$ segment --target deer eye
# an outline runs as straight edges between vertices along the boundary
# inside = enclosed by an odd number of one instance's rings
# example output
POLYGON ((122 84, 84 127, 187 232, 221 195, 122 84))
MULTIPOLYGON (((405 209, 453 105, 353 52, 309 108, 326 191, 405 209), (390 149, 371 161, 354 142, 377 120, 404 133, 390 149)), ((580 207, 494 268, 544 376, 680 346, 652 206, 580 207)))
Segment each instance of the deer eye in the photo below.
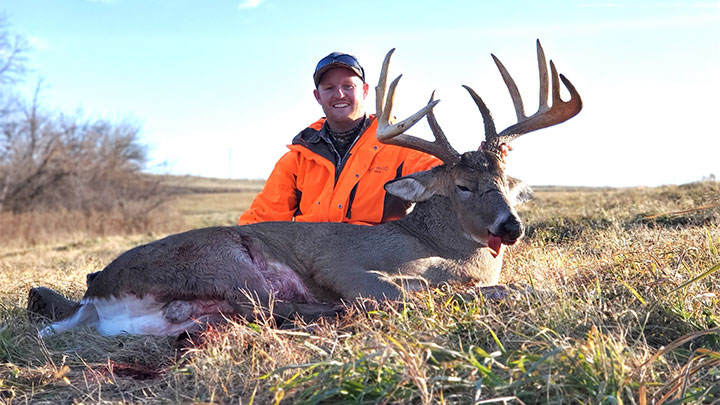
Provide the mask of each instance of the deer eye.
POLYGON ((456 185, 456 191, 459 198, 463 200, 468 200, 466 199, 472 198, 471 197, 473 193, 471 189, 465 186, 461 185, 456 185))

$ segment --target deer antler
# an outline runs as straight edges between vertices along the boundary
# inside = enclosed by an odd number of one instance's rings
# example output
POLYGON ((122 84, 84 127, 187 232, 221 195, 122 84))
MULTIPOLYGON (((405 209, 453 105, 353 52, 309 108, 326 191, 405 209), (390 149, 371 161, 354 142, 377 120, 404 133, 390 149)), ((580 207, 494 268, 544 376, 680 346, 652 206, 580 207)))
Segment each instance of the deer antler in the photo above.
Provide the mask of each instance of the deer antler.
POLYGON ((398 76, 390 85, 386 99, 385 94, 387 87, 387 78, 390 59, 394 51, 394 47, 387 53, 382 66, 380 77, 376 90, 376 114, 378 121, 377 138, 380 142, 409 148, 427 153, 437 157, 447 164, 452 164, 459 161, 460 155, 452 148, 436 120, 432 110, 439 100, 434 100, 434 91, 427 105, 411 116, 400 122, 394 124, 390 124, 391 115, 396 87, 402 75, 398 76), (424 117, 427 116, 428 121, 436 140, 432 142, 403 133, 424 117))
POLYGON ((546 59, 539 40, 537 40, 537 49, 540 80, 540 98, 538 111, 530 117, 525 115, 522 99, 514 81, 498 58, 492 55, 495 62, 509 91, 515 109, 518 122, 497 134, 491 114, 482 99, 468 86, 463 86, 468 91, 478 107, 485 123, 485 149, 498 154, 502 143, 508 143, 519 136, 564 122, 579 113, 582 107, 582 102, 579 94, 575 88, 563 74, 558 75, 572 96, 567 103, 560 98, 560 90, 557 70, 551 60, 550 65, 552 77, 552 108, 548 104, 548 76, 546 59))

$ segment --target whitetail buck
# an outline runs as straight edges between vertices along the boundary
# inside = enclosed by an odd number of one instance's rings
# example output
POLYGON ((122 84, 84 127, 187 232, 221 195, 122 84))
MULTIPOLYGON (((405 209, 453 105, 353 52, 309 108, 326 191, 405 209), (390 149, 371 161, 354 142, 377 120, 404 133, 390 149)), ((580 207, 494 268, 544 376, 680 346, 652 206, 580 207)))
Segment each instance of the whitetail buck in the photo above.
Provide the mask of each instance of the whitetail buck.
MULTIPOLYGON (((471 282, 484 286, 498 283, 502 260, 501 244, 511 245, 524 235, 524 227, 513 207, 531 197, 531 190, 519 180, 507 176, 499 156, 500 146, 521 135, 566 121, 581 110, 579 93, 565 77, 559 76, 571 95, 568 102, 561 101, 558 74, 552 62, 552 106, 548 106, 548 71, 543 51, 538 41, 537 48, 540 76, 540 107, 534 115, 525 117, 521 97, 513 80, 498 59, 493 57, 509 90, 518 118, 517 123, 497 133, 490 112, 477 94, 466 86, 482 115, 485 125, 485 147, 461 155, 451 147, 431 112, 438 101, 432 100, 417 113, 401 122, 390 125, 393 97, 400 76, 390 86, 385 98, 389 62, 392 50, 386 56, 376 90, 378 126, 377 137, 381 142, 416 149, 438 157, 445 163, 437 167, 394 180, 384 185, 387 192, 415 203, 414 209, 405 218, 376 226, 361 226, 338 223, 267 222, 243 226, 213 227, 176 234, 124 252, 103 270, 88 277, 88 290, 79 303, 65 301, 64 316, 41 331, 43 335, 63 332, 79 324, 92 325, 103 335, 130 334, 174 335, 229 316, 255 317, 259 308, 266 310, 272 304, 273 315, 281 317, 314 316, 328 312, 342 302, 352 303, 361 298, 396 300, 401 298, 404 286, 437 285, 446 282, 471 282), (426 115, 435 138, 432 143, 403 133, 426 115)), ((28 307, 31 311, 42 305, 40 298, 50 290, 40 288, 31 290, 28 307)))

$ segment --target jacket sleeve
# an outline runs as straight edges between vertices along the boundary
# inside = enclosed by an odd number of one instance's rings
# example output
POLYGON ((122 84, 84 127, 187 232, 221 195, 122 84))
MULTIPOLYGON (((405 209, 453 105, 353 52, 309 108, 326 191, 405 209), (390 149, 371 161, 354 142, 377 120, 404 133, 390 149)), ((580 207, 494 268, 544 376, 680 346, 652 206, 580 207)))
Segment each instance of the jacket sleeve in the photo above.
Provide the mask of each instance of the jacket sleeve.
POLYGON ((402 173, 403 176, 413 173, 430 169, 443 163, 441 160, 436 157, 423 152, 411 150, 405 158, 402 173))
POLYGON ((240 217, 238 224, 242 225, 260 222, 273 221, 290 221, 294 216, 298 206, 298 200, 296 184, 296 175, 298 164, 298 153, 290 151, 281 157, 268 178, 262 191, 256 195, 249 209, 244 212, 240 217))

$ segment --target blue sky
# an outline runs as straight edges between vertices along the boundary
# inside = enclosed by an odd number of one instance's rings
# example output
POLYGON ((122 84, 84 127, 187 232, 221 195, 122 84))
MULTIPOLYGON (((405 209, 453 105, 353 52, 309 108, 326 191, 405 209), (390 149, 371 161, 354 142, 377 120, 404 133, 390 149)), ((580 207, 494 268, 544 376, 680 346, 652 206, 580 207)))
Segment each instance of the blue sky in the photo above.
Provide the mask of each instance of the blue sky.
MULTIPOLYGON (((150 171, 218 177, 265 178, 294 135, 323 114, 313 97, 312 69, 320 58, 335 50, 356 54, 366 69, 368 81, 374 88, 382 59, 389 48, 396 48, 390 75, 403 74, 396 99, 395 114, 401 119, 423 106, 434 89, 441 102, 434 110, 452 144, 460 151, 476 149, 483 135, 480 114, 461 85, 470 85, 486 100, 499 130, 515 122, 511 101, 489 54, 499 56, 517 82, 529 113, 536 110, 538 93, 535 39, 540 38, 548 58, 575 84, 583 98, 585 108, 577 117, 559 126, 529 134, 516 140, 507 171, 531 184, 622 186, 676 184, 694 181, 712 173, 720 177, 720 132, 716 125, 720 87, 720 1, 422 1, 375 1, 359 2, 264 0, 180 0, 0 0, 0 7, 15 33, 25 36, 34 47, 28 56, 33 70, 23 87, 29 97, 39 77, 43 79, 42 103, 52 109, 138 123, 152 160, 150 171)), ((430 132, 424 121, 409 132, 426 137, 430 132)), ((374 97, 371 91, 367 110, 374 112, 374 97)))

